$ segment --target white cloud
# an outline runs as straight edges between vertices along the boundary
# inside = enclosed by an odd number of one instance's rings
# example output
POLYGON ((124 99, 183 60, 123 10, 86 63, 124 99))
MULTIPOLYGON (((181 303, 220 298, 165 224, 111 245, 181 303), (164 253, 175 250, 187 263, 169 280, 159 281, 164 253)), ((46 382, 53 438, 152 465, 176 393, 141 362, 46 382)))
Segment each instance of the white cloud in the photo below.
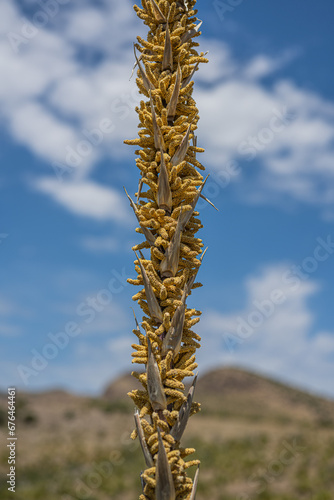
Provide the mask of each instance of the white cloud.
POLYGON ((255 200, 268 203, 282 199, 282 195, 288 195, 290 199, 322 206, 324 215, 332 204, 334 188, 334 172, 333 168, 334 154, 334 104, 316 95, 299 88, 291 81, 279 81, 271 88, 265 87, 256 80, 248 80, 235 74, 231 79, 218 83, 208 92, 203 88, 197 90, 199 109, 206 110, 201 115, 199 136, 206 150, 206 162, 218 171, 226 169, 226 163, 234 159, 242 163, 244 176, 241 187, 243 199, 255 200), (257 159, 256 170, 249 162, 257 159), (247 181, 251 170, 254 181, 247 181))
POLYGON ((291 275, 287 278, 288 265, 280 264, 263 269, 258 275, 248 278, 245 283, 247 294, 247 302, 242 310, 227 315, 213 310, 204 313, 199 329, 203 337, 203 346, 199 353, 199 363, 207 369, 222 363, 242 366, 318 392, 334 395, 332 383, 334 372, 334 332, 314 331, 313 324, 315 319, 308 305, 309 298, 316 293, 319 288, 317 284, 311 280, 303 281, 295 276, 291 280, 291 275))
POLYGON ((257 80, 272 74, 273 73, 290 62, 294 59, 299 55, 299 51, 295 50, 289 50, 280 56, 276 58, 270 57, 268 55, 262 54, 257 55, 247 63, 245 68, 242 71, 242 76, 248 79, 253 80, 257 80))
POLYGON ((238 63, 234 61, 228 45, 212 38, 208 39, 201 37, 201 50, 210 53, 206 56, 210 59, 210 63, 205 65, 197 71, 195 77, 196 81, 211 84, 219 80, 230 77, 238 71, 239 67, 238 63))
POLYGON ((62 159, 59 153, 59 148, 64 149, 69 145, 75 143, 76 139, 75 133, 69 126, 59 123, 52 113, 47 110, 37 102, 28 102, 21 105, 12 116, 11 129, 16 138, 23 144, 32 149, 34 153, 46 158, 53 158, 54 161, 62 159))
POLYGON ((0 41, 0 71, 7 76, 0 81, 0 116, 15 140, 24 145, 34 154, 42 158, 50 166, 57 161, 71 167, 79 167, 71 172, 77 179, 86 176, 100 158, 106 155, 112 157, 128 154, 129 150, 123 144, 123 138, 135 136, 137 120, 134 108, 138 101, 134 83, 129 81, 133 58, 131 51, 122 46, 131 47, 134 30, 130 28, 136 21, 136 15, 129 15, 133 8, 130 2, 109 2, 103 10, 82 3, 63 10, 60 6, 58 15, 42 29, 37 29, 23 15, 16 4, 6 0, 1 5, 1 31, 5 34, 0 41), (89 154, 80 153, 81 141, 87 141, 87 132, 102 129, 102 137, 95 140, 89 154), (99 53, 100 61, 96 63, 78 58, 78 49, 86 44, 85 54, 89 52, 89 48, 99 53), (67 160, 70 150, 80 154, 75 165, 67 160), (14 35, 23 40, 16 45, 11 44, 11 39, 14 35), (33 31, 33 35, 27 38, 25 28, 28 24, 33 31), (117 17, 123 24, 114 23, 117 17))
MULTIPOLYGON (((133 33, 143 33, 147 30, 138 20, 132 9, 132 2, 111 0, 97 6, 85 1, 59 9, 57 16, 14 52, 6 35, 0 40, 0 71, 7 76, 0 81, 0 105, 2 121, 15 139, 44 160, 50 167, 57 161, 70 168, 74 179, 85 179, 100 159, 106 156, 116 158, 129 155, 129 149, 123 145, 123 139, 137 136, 137 117, 134 109, 139 99, 134 80, 128 82, 134 57, 132 51, 133 33)), ((201 50, 209 50, 210 64, 202 67, 195 77, 197 83, 195 93, 201 113, 199 143, 207 148, 203 162, 220 171, 231 158, 243 162, 244 174, 239 188, 245 201, 266 203, 279 202, 287 195, 291 200, 322 206, 326 218, 332 202, 334 190, 333 160, 334 156, 334 103, 277 76, 274 84, 264 84, 261 79, 272 74, 298 55, 293 50, 274 57, 261 53, 241 63, 233 55, 228 45, 218 40, 202 37, 201 50), (257 160, 256 169, 246 166, 250 158, 257 160)), ((1 31, 22 34, 22 27, 25 21, 17 4, 5 0, 1 5, 1 31)), ((71 203, 63 204, 71 209, 71 203)))
POLYGON ((85 237, 82 241, 82 245, 84 249, 96 253, 112 253, 117 252, 120 248, 120 243, 118 239, 111 237, 96 237, 91 236, 85 237))
POLYGON ((264 55, 257 56, 249 62, 244 71, 244 77, 251 79, 258 79, 268 75, 276 70, 280 65, 276 61, 269 57, 264 55))
POLYGON ((130 218, 130 213, 124 198, 117 190, 110 187, 106 187, 89 180, 65 182, 61 183, 56 179, 47 177, 38 180, 34 183, 34 187, 40 191, 51 196, 51 198, 76 215, 85 216, 96 219, 105 220, 111 219, 119 223, 127 222, 130 218))
POLYGON ((105 29, 105 21, 104 12, 100 11, 92 7, 84 7, 79 11, 77 11, 77 15, 70 17, 66 27, 66 33, 71 40, 78 43, 91 44, 95 45, 97 38, 98 40, 105 29))

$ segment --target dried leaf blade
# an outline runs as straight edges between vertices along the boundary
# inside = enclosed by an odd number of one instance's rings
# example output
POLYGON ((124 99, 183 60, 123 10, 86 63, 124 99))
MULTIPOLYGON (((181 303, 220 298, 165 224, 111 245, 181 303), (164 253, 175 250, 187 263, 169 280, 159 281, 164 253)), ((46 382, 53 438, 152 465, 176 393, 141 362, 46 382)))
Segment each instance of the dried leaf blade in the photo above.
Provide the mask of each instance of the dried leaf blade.
POLYGON ((168 124, 171 126, 173 123, 175 117, 179 96, 181 86, 182 74, 180 64, 178 64, 177 73, 173 92, 172 96, 167 108, 167 116, 168 124))
POLYGON ((188 393, 187 399, 182 405, 180 409, 177 421, 171 430, 170 434, 174 438, 176 442, 179 442, 181 439, 187 424, 190 415, 192 403, 197 380, 197 375, 196 375, 188 393))
POLYGON ((158 455, 156 469, 156 500, 175 500, 176 496, 172 473, 168 460, 167 455, 163 442, 161 435, 160 429, 158 427, 158 442, 159 440, 158 455))
POLYGON ((161 261, 160 268, 161 276, 164 278, 174 277, 178 271, 180 251, 181 244, 181 240, 183 228, 183 221, 182 217, 183 211, 181 211, 174 234, 170 243, 166 250, 164 259, 161 261))
POLYGON ((166 337, 164 338, 162 348, 162 355, 165 356, 167 355, 168 351, 172 351, 174 356, 178 354, 181 347, 183 330, 185 318, 186 305, 187 289, 186 287, 181 299, 182 304, 178 306, 176 310, 172 319, 171 326, 167 333, 166 337))
POLYGON ((144 284, 145 291, 148 307, 150 311, 151 317, 158 322, 162 323, 163 319, 163 315, 160 306, 156 297, 152 286, 142 263, 136 252, 135 253, 138 260, 144 284))
POLYGON ((142 230, 145 237, 150 246, 154 246, 155 242, 155 238, 151 231, 147 228, 141 225, 138 213, 138 210, 136 205, 128 193, 125 187, 123 186, 125 192, 127 196, 130 203, 130 205, 133 210, 135 214, 141 229, 142 230))
POLYGON ((160 22, 164 23, 167 21, 166 18, 161 11, 159 7, 155 1, 156 0, 151 0, 151 4, 153 9, 156 20, 160 22))
POLYGON ((200 467, 199 465, 196 471, 193 483, 193 488, 191 494, 189 498, 189 500, 195 500, 196 498, 197 489, 198 485, 199 475, 200 467))
POLYGON ((190 123, 186 133, 174 155, 171 161, 172 166, 175 166, 181 163, 185 158, 188 149, 192 123, 190 123))
POLYGON ((157 200, 159 208, 163 209, 171 213, 172 209, 172 192, 170 186, 167 168, 165 162, 163 151, 161 149, 161 155, 160 172, 158 180, 158 187, 157 200))
POLYGON ((156 114, 152 98, 152 95, 150 91, 150 104, 151 108, 152 120, 154 135, 154 139, 155 147, 157 150, 161 150, 165 151, 165 145, 163 137, 158 125, 157 120, 156 114))
POLYGON ((139 440, 143 453, 147 467, 149 468, 154 466, 154 462, 145 439, 144 433, 139 415, 139 413, 137 409, 134 416, 134 417, 139 440))
POLYGON ((134 53, 137 64, 143 81, 143 84, 145 88, 149 93, 150 90, 154 90, 154 88, 152 84, 148 78, 145 71, 142 66, 138 58, 136 53, 135 46, 134 47, 134 53))
POLYGON ((162 69, 163 71, 168 70, 168 69, 172 71, 173 69, 173 56, 171 40, 169 26, 168 21, 166 25, 166 30, 165 41, 163 58, 162 65, 162 69))
POLYGON ((162 383, 159 368, 151 347, 151 343, 149 338, 147 338, 148 348, 147 376, 147 388, 151 404, 154 411, 165 410, 167 407, 167 402, 162 383))
POLYGON ((199 189, 198 189, 193 201, 191 205, 192 206, 191 210, 189 210, 181 214, 180 216, 182 224, 182 229, 183 231, 190 220, 195 209, 199 198, 206 183, 209 176, 210 175, 208 175, 203 182, 199 189))

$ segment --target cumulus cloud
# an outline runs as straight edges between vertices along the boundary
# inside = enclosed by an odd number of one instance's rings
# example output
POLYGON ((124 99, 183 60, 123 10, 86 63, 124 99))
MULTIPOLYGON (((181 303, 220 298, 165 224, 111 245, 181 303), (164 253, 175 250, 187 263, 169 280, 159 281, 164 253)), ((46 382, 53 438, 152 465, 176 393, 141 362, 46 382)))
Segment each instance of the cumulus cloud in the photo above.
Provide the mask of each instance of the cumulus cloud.
POLYGON ((203 348, 198 352, 201 365, 207 368, 223 363, 242 366, 316 391, 333 395, 332 381, 334 374, 333 368, 334 352, 334 332, 326 331, 314 331, 313 325, 315 318, 308 305, 308 301, 319 289, 318 284, 309 279, 302 279, 292 273, 289 265, 277 264, 262 269, 257 275, 249 277, 244 284, 247 294, 246 304, 238 311, 228 315, 211 309, 205 313, 199 327, 203 337, 203 348))
POLYGON ((1 119, 16 141, 25 146, 34 154, 42 158, 49 167, 58 161, 72 168, 74 163, 67 159, 70 151, 74 151, 81 157, 74 166, 78 167, 71 174, 77 178, 87 176, 98 160, 106 155, 115 157, 126 154, 122 142, 132 129, 136 134, 136 116, 132 108, 140 101, 133 82, 129 82, 130 70, 134 60, 130 49, 132 42, 132 26, 137 16, 130 14, 132 7, 130 2, 108 2, 103 9, 91 6, 87 1, 66 9, 59 6, 59 14, 50 17, 43 27, 37 27, 34 17, 37 11, 26 19, 16 3, 6 0, 1 6, 0 29, 4 35, 0 41, 0 71, 7 76, 0 81, 0 97, 1 119), (88 141, 93 147, 89 154, 80 153, 81 141, 88 141), (89 53, 88 46, 93 50, 92 61, 78 55, 89 53), (115 18, 119 18, 123 24, 115 23, 115 18), (115 29, 110 30, 111 23, 115 29))
POLYGON ((226 165, 235 160, 242 166, 242 185, 239 186, 244 200, 263 203, 280 202, 283 196, 287 196, 292 200, 322 206, 324 216, 332 204, 334 188, 334 171, 332 167, 334 159, 334 103, 327 101, 316 94, 300 88, 292 81, 279 79, 271 86, 262 84, 259 78, 275 69, 281 63, 262 56, 251 61, 244 71, 237 70, 230 78, 224 79, 213 85, 209 93, 202 84, 197 91, 199 109, 206 110, 201 116, 200 135, 202 143, 206 149, 206 162, 218 172, 226 170, 226 165))
POLYGON ((275 58, 269 56, 265 54, 261 54, 257 55, 250 60, 246 65, 244 69, 241 69, 242 76, 248 79, 257 80, 266 77, 270 75, 293 60, 299 55, 299 51, 295 50, 289 50, 280 56, 275 58))
POLYGON ((50 196, 54 200, 76 215, 85 216, 95 219, 106 220, 110 219, 121 224, 130 220, 130 212, 124 198, 118 191, 110 187, 103 186, 88 180, 59 183, 56 179, 48 177, 37 179, 34 184, 34 188, 50 196))
MULTIPOLYGON (((133 34, 145 29, 133 13, 132 2, 102 1, 97 5, 87 1, 59 7, 59 12, 42 27, 36 28, 33 12, 27 20, 16 3, 6 0, 1 5, 1 31, 6 34, 0 40, 0 70, 7 76, 0 81, 0 97, 1 119, 15 140, 43 159, 48 167, 57 165, 70 168, 72 178, 85 180, 100 159, 106 157, 119 158, 129 153, 123 145, 123 138, 136 136, 137 117, 133 110, 139 99, 134 80, 129 83, 130 69, 134 60, 132 50, 133 34), (21 42, 13 45, 9 33, 21 37, 21 42)), ((201 144, 206 148, 205 163, 216 171, 224 170, 228 161, 235 160, 241 163, 244 175, 235 178, 240 193, 244 201, 262 203, 280 203, 284 196, 294 201, 322 206, 324 217, 331 218, 334 189, 333 161, 334 157, 334 103, 300 87, 290 80, 282 80, 277 71, 299 54, 292 50, 279 55, 256 54, 241 63, 233 54, 230 47, 218 40, 202 38, 201 49, 210 51, 210 64, 196 74, 196 94, 201 115, 199 136, 201 144), (271 75, 271 84, 263 79, 271 75)), ((69 209, 71 204, 63 203, 69 209)))
POLYGON ((334 184, 334 172, 332 167, 334 158, 334 105, 318 96, 300 89, 292 81, 278 81, 271 89, 264 87, 260 83, 233 78, 216 85, 208 94, 202 87, 198 94, 199 107, 207 111, 202 115, 200 135, 206 148, 206 161, 218 171, 223 170, 230 160, 238 160, 243 168, 243 185, 249 192, 248 177, 251 171, 256 180, 252 184, 252 193, 259 193, 265 202, 269 202, 273 195, 289 195, 291 199, 321 205, 326 209, 332 204, 334 184), (256 169, 249 167, 256 160, 256 169))

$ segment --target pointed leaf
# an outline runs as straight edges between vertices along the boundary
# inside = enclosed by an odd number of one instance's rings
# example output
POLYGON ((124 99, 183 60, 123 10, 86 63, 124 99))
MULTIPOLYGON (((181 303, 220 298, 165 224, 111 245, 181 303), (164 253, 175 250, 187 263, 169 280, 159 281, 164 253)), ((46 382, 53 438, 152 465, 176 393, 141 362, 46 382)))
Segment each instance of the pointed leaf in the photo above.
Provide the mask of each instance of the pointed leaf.
POLYGON ((123 185, 123 188, 129 200, 131 208, 132 208, 136 215, 137 215, 137 207, 136 205, 128 193, 125 187, 123 185))
POLYGON ((197 375, 196 375, 188 393, 187 399, 182 405, 180 409, 177 421, 171 430, 170 434, 174 438, 176 442, 180 442, 188 421, 190 415, 193 398, 197 380, 197 375))
POLYGON ((150 91, 150 103, 151 109, 152 119, 154 134, 154 139, 155 147, 157 150, 161 150, 165 151, 165 145, 163 137, 160 129, 157 123, 157 119, 155 110, 152 98, 152 95, 150 91))
POLYGON ((137 206, 139 203, 139 201, 142 189, 143 183, 143 179, 140 179, 138 188, 137 201, 137 206))
POLYGON ((166 336, 163 341, 162 350, 162 356, 167 356, 168 351, 172 350, 174 357, 179 353, 181 346, 185 316, 186 306, 187 286, 181 298, 182 303, 176 310, 172 319, 171 325, 168 331, 166 336))
POLYGON ((159 208, 166 210, 171 214, 172 208, 172 193, 169 182, 168 173, 165 162, 164 157, 163 151, 161 149, 161 155, 160 172, 158 180, 158 187, 157 200, 159 208))
POLYGON ((189 498, 189 500, 194 500, 196 499, 196 495, 198 483, 199 475, 200 466, 199 465, 196 471, 193 483, 193 488, 191 494, 189 498))
POLYGON ((183 213, 181 208, 181 212, 177 224, 175 232, 169 245, 165 252, 165 257, 161 262, 160 267, 161 277, 164 278, 174 277, 177 274, 179 262, 180 250, 182 231, 183 222, 182 215, 183 213))
POLYGON ((149 280, 144 267, 141 262, 141 261, 136 252, 135 253, 138 260, 142 275, 145 289, 146 298, 149 310, 152 317, 154 319, 158 322, 163 323, 163 315, 160 306, 156 297, 152 286, 149 280))
MULTIPOLYGON (((134 64, 129 80, 129 81, 131 80, 134 73, 135 69, 137 65, 137 60, 134 64)), ((140 54, 139 61, 142 59, 142 54, 140 54)))
POLYGON ((149 468, 154 466, 154 462, 145 439, 144 433, 139 415, 139 413, 137 409, 134 415, 134 417, 139 440, 143 453, 147 467, 149 468))
POLYGON ((164 51, 162 65, 162 70, 164 71, 168 69, 172 71, 173 69, 173 56, 171 40, 170 36, 170 32, 168 23, 167 21, 166 28, 165 42, 164 51))
POLYGON ((199 66, 199 63, 197 63, 194 68, 190 75, 185 79, 183 81, 181 85, 182 90, 184 88, 192 81, 193 77, 199 66))
POLYGON ((143 81, 143 84, 145 88, 149 93, 150 90, 154 90, 154 88, 152 84, 149 80, 144 69, 143 68, 136 54, 135 45, 134 47, 134 52, 137 64, 143 81))
POLYGON ((168 461, 167 454, 163 442, 161 435, 160 429, 158 427, 158 438, 159 442, 158 455, 156 469, 156 500, 175 500, 176 496, 173 478, 171 471, 170 465, 168 461))
MULTIPOLYGON (((189 294, 193 285, 194 285, 195 281, 199 268, 198 269, 194 275, 190 278, 187 284, 187 294, 189 294)), ((208 246, 203 253, 200 259, 201 264, 202 262, 204 257, 208 249, 208 246)))
POLYGON ((155 1, 156 0, 151 0, 151 2, 156 20, 160 22, 165 23, 167 22, 166 18, 161 11, 159 7, 155 1))
POLYGON ((154 246, 155 244, 155 238, 151 231, 147 228, 141 225, 140 221, 136 204, 134 202, 128 193, 124 186, 123 187, 125 192, 130 202, 130 205, 134 211, 135 214, 137 218, 139 224, 141 228, 146 239, 150 246, 154 246))
MULTIPOLYGON (((191 81, 193 77, 199 66, 199 63, 197 63, 194 68, 190 75, 183 81, 181 87, 182 89, 186 87, 191 81)), ((204 55, 205 57, 208 53, 208 51, 204 53, 204 55)))
POLYGON ((197 26, 189 31, 184 33, 181 37, 181 44, 183 44, 189 41, 193 36, 197 34, 200 28, 203 23, 203 21, 201 21, 197 26))
POLYGON ((212 206, 215 210, 219 211, 219 209, 207 198, 202 194, 199 196, 212 206))
POLYGON ((147 338, 148 348, 147 376, 147 385, 148 393, 151 404, 154 411, 165 410, 167 407, 167 402, 162 383, 159 368, 151 347, 151 343, 149 338, 147 338))
POLYGON ((182 231, 183 231, 191 218, 194 211, 196 207, 198 200, 205 185, 209 176, 210 175, 208 175, 198 190, 191 205, 192 209, 187 211, 180 215, 182 231))
POLYGON ((175 166, 179 164, 184 160, 187 153, 188 148, 189 144, 189 138, 190 136, 192 123, 191 123, 188 128, 187 132, 182 140, 180 145, 176 151, 171 161, 172 166, 175 166))
POLYGON ((138 322, 136 316, 135 312, 133 308, 131 308, 133 312, 134 317, 136 325, 136 330, 140 332, 140 327, 138 322))
POLYGON ((178 64, 177 73, 173 92, 172 96, 167 108, 167 115, 168 123, 169 125, 173 125, 173 123, 176 112, 179 96, 181 84, 182 74, 180 64, 178 64))

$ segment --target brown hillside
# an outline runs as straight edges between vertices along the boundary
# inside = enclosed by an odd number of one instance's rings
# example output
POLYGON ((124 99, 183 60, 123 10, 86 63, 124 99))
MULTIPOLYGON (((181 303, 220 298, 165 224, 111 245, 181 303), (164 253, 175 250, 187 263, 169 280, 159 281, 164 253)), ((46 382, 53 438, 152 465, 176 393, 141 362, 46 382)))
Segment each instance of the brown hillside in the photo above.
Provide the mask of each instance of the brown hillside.
MULTIPOLYGON (((195 399, 202 404, 202 414, 216 414, 225 417, 235 417, 256 420, 272 420, 283 423, 294 420, 324 424, 334 424, 334 402, 285 385, 259 375, 234 368, 222 368, 211 371, 199 378, 196 389, 195 399)), ((103 397, 112 402, 128 402, 127 392, 142 386, 129 373, 112 382, 103 393, 103 397)))
MULTIPOLYGON (((254 374, 231 368, 210 371, 198 380, 195 397, 202 405, 202 412, 190 419, 184 437, 184 446, 196 448, 202 462, 197 500, 234 500, 244 498, 255 500, 332 500, 334 496, 334 402, 317 397, 254 374), (288 466, 279 462, 281 456, 294 445, 298 449, 288 466), (258 495, 259 485, 263 486, 263 477, 267 477, 264 492, 258 495)), ((18 465, 20 480, 17 499, 29 500, 71 500, 75 499, 108 500, 133 500, 138 490, 138 472, 144 464, 138 441, 133 442, 128 438, 134 426, 133 404, 125 394, 138 385, 138 381, 129 375, 124 375, 109 385, 101 397, 83 397, 60 391, 51 391, 33 394, 18 391, 16 408, 18 444, 19 448, 18 465), (102 466, 108 466, 109 474, 99 472, 98 487, 91 483, 102 466)), ((0 434, 7 434, 7 397, 0 397, 0 434)), ((8 473, 7 450, 2 447, 0 457, 0 478, 8 473)), ((7 490, 5 481, 0 482, 0 499, 8 500, 13 497, 7 490)))
POLYGON ((224 416, 233 416, 241 418, 263 420, 274 420, 282 423, 294 420, 308 422, 334 424, 334 402, 285 385, 259 375, 232 368, 222 368, 210 372, 199 379, 196 391, 197 400, 201 402, 204 413, 215 413, 224 416))

